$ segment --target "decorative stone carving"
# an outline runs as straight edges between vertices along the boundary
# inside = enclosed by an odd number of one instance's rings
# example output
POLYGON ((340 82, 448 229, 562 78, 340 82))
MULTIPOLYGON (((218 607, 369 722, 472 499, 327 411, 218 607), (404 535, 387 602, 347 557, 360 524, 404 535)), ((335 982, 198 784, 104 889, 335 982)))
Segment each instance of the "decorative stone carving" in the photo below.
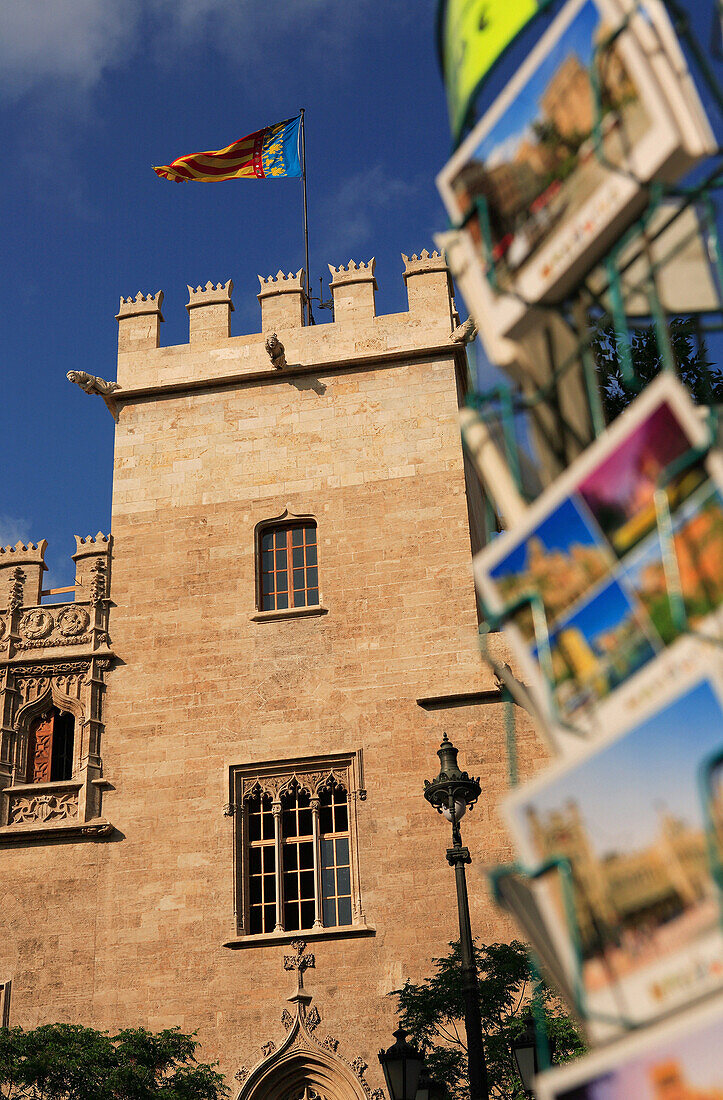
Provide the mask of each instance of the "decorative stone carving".
POLYGON ((312 1006, 305 1019, 307 1030, 312 1032, 317 1028, 321 1021, 321 1017, 317 1007, 316 1006, 312 1006))
POLYGON ((379 1088, 372 1090, 369 1100, 387 1100, 386 1095, 383 1089, 379 1088))
POLYGON ((262 1055, 264 1058, 268 1058, 271 1054, 275 1052, 276 1048, 274 1041, 269 1041, 261 1047, 262 1055))
POLYGON ((272 366, 277 369, 284 369, 287 365, 284 346, 274 331, 265 339, 265 348, 271 360, 272 366))
POLYGON ((39 608, 26 612, 20 623, 20 631, 22 635, 33 640, 44 638, 51 632, 54 626, 54 621, 52 615, 46 610, 39 608))
POLYGON ((271 796, 274 800, 278 800, 283 793, 291 787, 294 782, 302 789, 308 792, 311 797, 316 797, 320 789, 331 783, 337 783, 347 791, 349 783, 346 772, 330 769, 326 771, 304 772, 294 772, 283 775, 251 777, 244 779, 243 790, 244 800, 251 794, 257 791, 271 796))
POLYGON ((106 566, 102 559, 98 558, 93 564, 91 568, 90 597, 92 605, 95 606, 106 596, 106 566))
POLYGON ((335 1053, 338 1047, 339 1041, 336 1037, 330 1035, 326 1035, 322 1041, 321 1045, 327 1049, 335 1053))
POLYGON ((284 1009, 281 1017, 281 1021, 284 1028, 288 1033, 293 1025, 293 1017, 288 1009, 284 1009))
POLYGON ((65 792, 61 793, 14 796, 10 807, 9 824, 41 823, 73 819, 77 817, 78 809, 78 792, 65 792))
POLYGON ((78 385, 82 388, 85 393, 93 395, 109 396, 119 389, 120 385, 116 382, 109 382, 97 376, 93 376, 84 371, 71 371, 67 372, 66 376, 69 381, 78 385))
POLYGON ((296 940, 291 943, 292 948, 296 951, 296 956, 284 956, 284 970, 297 972, 300 988, 303 987, 302 975, 306 969, 315 968, 315 956, 312 954, 303 954, 307 943, 303 940, 296 940))
POLYGON ((59 613, 57 617, 57 626, 60 633, 65 637, 75 637, 83 633, 89 625, 90 619, 88 613, 83 607, 71 605, 63 608, 59 613))
POLYGON ((241 1084, 245 1081, 249 1074, 249 1070, 246 1066, 242 1066, 235 1072, 234 1076, 235 1080, 241 1084))
MULTIPOLYGON (((13 674, 16 679, 26 679, 30 680, 54 678, 61 674, 66 675, 82 676, 88 673, 90 669, 90 660, 73 662, 61 662, 44 664, 18 665, 13 667, 13 674)), ((99 667, 102 662, 98 661, 99 667)))
POLYGON ((368 1066, 365 1060, 360 1057, 356 1057, 350 1064, 356 1075, 361 1078, 364 1074, 368 1066))
POLYGON ((24 585, 27 578, 26 574, 20 566, 16 566, 12 572, 12 577, 8 599, 8 608, 11 612, 19 609, 23 605, 24 595, 24 585))
POLYGON ((52 648, 71 645, 76 646, 90 644, 92 640, 90 634, 84 634, 76 637, 66 638, 46 638, 35 640, 30 640, 23 642, 18 642, 16 648, 19 650, 31 649, 52 648))
POLYGON ((314 1089, 306 1085, 303 1090, 296 1095, 295 1094, 294 1100, 322 1100, 321 1095, 314 1089))
POLYGON ((2 639, 6 631, 6 626, 5 622, 1 619, 0 620, 0 639, 2 639))
POLYGON ((458 326, 453 332, 450 338, 452 342, 459 343, 465 345, 473 341, 476 336, 478 331, 476 323, 471 315, 466 321, 458 326))

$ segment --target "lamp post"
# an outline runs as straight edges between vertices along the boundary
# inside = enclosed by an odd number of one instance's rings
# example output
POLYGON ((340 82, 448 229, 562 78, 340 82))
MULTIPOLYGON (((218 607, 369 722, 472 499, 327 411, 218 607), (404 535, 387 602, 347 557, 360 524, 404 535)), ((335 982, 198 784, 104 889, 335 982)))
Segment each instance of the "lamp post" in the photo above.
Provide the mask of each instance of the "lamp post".
POLYGON ((440 772, 436 779, 425 782, 424 798, 452 824, 452 847, 447 849, 446 856, 448 862, 455 870, 462 966, 462 978, 465 1007, 465 1027, 467 1038, 470 1100, 489 1100, 489 1092, 483 1040, 477 974, 474 958, 466 880, 465 865, 471 861, 469 850, 462 845, 459 821, 468 808, 473 808, 481 793, 480 781, 459 770, 457 763, 458 750, 449 740, 445 732, 438 754, 440 761, 440 772))

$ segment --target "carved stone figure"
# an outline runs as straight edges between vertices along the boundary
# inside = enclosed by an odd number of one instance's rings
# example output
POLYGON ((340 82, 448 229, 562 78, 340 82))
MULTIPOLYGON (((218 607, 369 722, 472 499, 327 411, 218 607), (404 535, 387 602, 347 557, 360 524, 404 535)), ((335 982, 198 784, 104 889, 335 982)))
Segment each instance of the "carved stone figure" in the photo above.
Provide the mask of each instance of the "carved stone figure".
POLYGON ((466 321, 458 326, 451 335, 451 340, 456 343, 467 344, 474 340, 477 334, 477 326, 473 318, 469 317, 466 321))
POLYGON ((120 385, 116 382, 109 382, 97 376, 93 376, 84 371, 78 371, 70 370, 66 376, 69 381, 78 385, 87 393, 93 395, 99 395, 105 397, 109 396, 119 389, 120 385))
POLYGON ((87 612, 84 608, 70 605, 63 608, 58 615, 57 620, 58 631, 65 637, 74 637, 84 632, 89 623, 89 617, 87 612))
POLYGON ((272 363, 272 366, 277 369, 282 369, 287 366, 284 346, 278 338, 275 332, 269 335, 265 341, 265 347, 272 363))
POLYGON ((53 628, 54 622, 52 615, 48 611, 41 609, 33 609, 25 614, 20 624, 20 630, 21 634, 29 638, 34 639, 42 638, 48 635, 53 628))

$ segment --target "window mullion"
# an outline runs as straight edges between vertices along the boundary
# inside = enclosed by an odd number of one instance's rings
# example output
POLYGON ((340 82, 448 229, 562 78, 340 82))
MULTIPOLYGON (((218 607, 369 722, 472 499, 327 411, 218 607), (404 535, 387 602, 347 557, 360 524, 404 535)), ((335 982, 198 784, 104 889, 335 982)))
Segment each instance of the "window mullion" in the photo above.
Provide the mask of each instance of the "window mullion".
POLYGON ((315 885, 315 910, 314 929, 323 927, 322 887, 321 876, 320 829, 319 824, 320 802, 318 798, 311 798, 313 842, 314 879, 315 885))
POLYGON ((275 856, 276 906, 276 932, 283 932, 283 882, 282 859, 281 820, 282 807, 280 801, 275 801, 271 804, 274 823, 275 856))

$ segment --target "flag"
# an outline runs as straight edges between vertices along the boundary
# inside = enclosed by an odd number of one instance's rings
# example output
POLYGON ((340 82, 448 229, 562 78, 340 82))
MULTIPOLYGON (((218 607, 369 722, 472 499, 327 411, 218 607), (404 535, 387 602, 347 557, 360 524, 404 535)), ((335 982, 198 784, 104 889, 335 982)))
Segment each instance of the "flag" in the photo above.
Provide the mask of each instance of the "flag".
POLYGON ((193 181, 206 182, 216 182, 239 178, 302 177, 302 172, 299 151, 300 115, 247 135, 223 149, 181 156, 168 165, 152 168, 158 176, 177 182, 193 181))

